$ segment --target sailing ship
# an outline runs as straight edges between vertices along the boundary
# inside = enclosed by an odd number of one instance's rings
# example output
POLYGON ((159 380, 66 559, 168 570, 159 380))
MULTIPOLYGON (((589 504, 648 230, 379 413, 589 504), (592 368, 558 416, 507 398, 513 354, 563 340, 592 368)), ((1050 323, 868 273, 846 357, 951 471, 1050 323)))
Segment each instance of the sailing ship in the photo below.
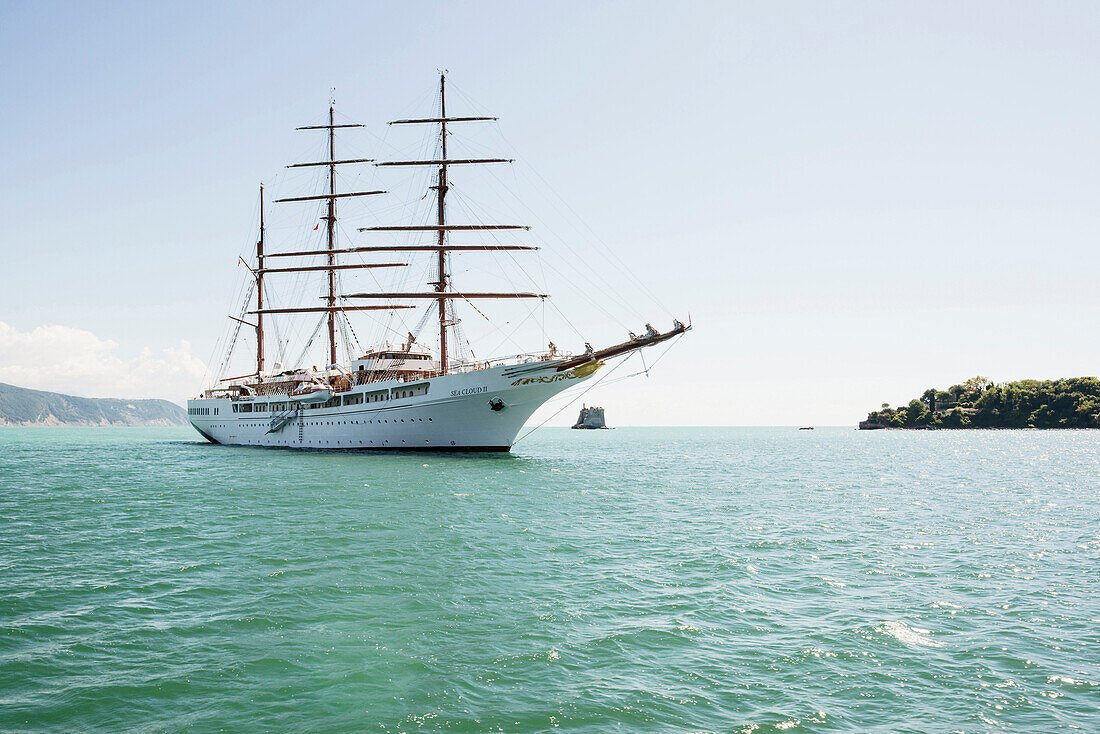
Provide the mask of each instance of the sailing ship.
POLYGON ((454 356, 448 344, 459 321, 454 317, 455 303, 502 299, 546 299, 547 295, 533 292, 481 292, 457 288, 450 263, 452 255, 464 252, 497 253, 538 249, 510 244, 460 244, 452 241, 452 233, 526 229, 524 225, 452 223, 446 214, 451 167, 511 163, 511 159, 448 157, 448 126, 497 118, 447 115, 445 74, 440 73, 438 117, 395 120, 390 125, 438 125, 438 158, 378 162, 367 158, 336 158, 335 131, 362 124, 337 124, 331 103, 327 123, 297 128, 327 132, 327 160, 294 164, 287 168, 327 167, 327 193, 278 199, 276 203, 325 202, 325 248, 266 252, 263 191, 260 186, 260 226, 248 305, 238 318, 223 366, 228 363, 241 325, 255 329, 255 369, 250 374, 220 379, 187 403, 190 423, 205 439, 218 444, 301 448, 445 451, 509 451, 526 421, 542 405, 562 391, 591 379, 607 360, 673 339, 692 327, 678 320, 664 333, 647 324, 646 333, 598 350, 586 343, 583 353, 562 353, 551 342, 546 350, 488 362, 454 356), (427 243, 337 247, 337 201, 388 193, 380 190, 337 192, 337 167, 367 163, 390 167, 434 167, 435 222, 430 224, 363 227, 360 232, 414 233, 430 239, 427 243), (341 365, 337 357, 337 322, 356 312, 413 309, 428 303, 421 326, 434 310, 438 321, 438 349, 426 348, 412 331, 400 346, 380 345, 341 365), (327 328, 328 363, 323 370, 265 362, 265 321, 293 314, 315 314, 327 328), (354 254, 362 258, 397 252, 409 258, 426 255, 434 260, 432 290, 338 293, 338 274, 347 270, 407 267, 406 262, 345 262, 339 257, 354 254), (323 305, 307 304, 272 308, 265 300, 267 279, 288 273, 322 273, 327 277, 323 305), (292 267, 272 267, 269 262, 287 256, 309 264, 292 267))

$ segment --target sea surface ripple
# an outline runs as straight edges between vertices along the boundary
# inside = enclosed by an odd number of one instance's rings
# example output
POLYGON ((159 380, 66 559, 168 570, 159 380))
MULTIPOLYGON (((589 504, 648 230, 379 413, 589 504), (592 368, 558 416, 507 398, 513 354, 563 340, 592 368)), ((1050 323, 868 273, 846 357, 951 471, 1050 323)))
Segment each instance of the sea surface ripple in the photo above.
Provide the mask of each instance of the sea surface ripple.
POLYGON ((0 436, 0 731, 202 731, 711 732, 1100 732, 1100 431, 859 432, 845 429, 625 429, 587 432, 545 428, 505 455, 372 454, 228 448, 199 443, 188 429, 3 428, 0 436))

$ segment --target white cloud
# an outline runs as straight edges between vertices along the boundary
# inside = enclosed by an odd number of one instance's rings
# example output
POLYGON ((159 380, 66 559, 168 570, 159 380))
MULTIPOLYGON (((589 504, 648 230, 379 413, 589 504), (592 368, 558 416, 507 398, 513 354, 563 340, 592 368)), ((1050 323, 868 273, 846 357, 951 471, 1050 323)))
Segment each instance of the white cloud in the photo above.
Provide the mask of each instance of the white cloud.
POLYGON ((23 387, 65 393, 84 397, 161 398, 181 403, 189 396, 197 392, 206 371, 205 362, 192 355, 190 343, 183 341, 156 354, 147 348, 134 357, 119 356, 117 342, 101 339, 91 332, 60 325, 40 326, 27 333, 0 321, 0 381, 23 387))

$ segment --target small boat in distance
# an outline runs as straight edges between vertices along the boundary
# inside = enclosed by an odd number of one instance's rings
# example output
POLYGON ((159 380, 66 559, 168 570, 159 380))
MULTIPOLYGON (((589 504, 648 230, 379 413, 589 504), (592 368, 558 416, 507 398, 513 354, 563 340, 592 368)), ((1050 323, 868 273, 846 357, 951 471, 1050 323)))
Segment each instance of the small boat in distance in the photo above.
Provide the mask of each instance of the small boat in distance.
MULTIPOLYGON (((497 229, 518 235, 530 228, 525 225, 450 221, 446 205, 453 166, 512 163, 511 159, 456 156, 448 153, 449 126, 497 119, 448 114, 445 75, 441 73, 437 109, 427 117, 392 121, 391 125, 438 125, 435 153, 416 160, 381 161, 373 165, 432 171, 427 193, 413 201, 434 197, 434 211, 414 222, 357 228, 365 237, 382 233, 387 238, 366 244, 338 242, 337 201, 389 193, 382 190, 337 192, 337 166, 374 162, 369 158, 336 157, 335 129, 362 128, 362 124, 337 124, 331 104, 327 123, 297 129, 326 131, 326 159, 294 164, 287 168, 323 167, 327 193, 276 199, 276 203, 311 202, 326 228, 293 226, 300 243, 316 238, 320 243, 267 251, 262 184, 260 188, 259 233, 254 262, 245 263, 252 277, 223 359, 214 383, 187 403, 191 424, 205 439, 218 444, 333 449, 508 451, 528 418, 551 397, 592 377, 608 360, 674 339, 692 328, 678 319, 663 333, 647 323, 645 333, 600 349, 586 342, 579 354, 560 351, 551 341, 546 349, 488 359, 474 359, 455 313, 456 307, 469 308, 501 331, 476 303, 533 298, 536 306, 549 297, 544 293, 456 287, 452 257, 468 253, 496 255, 505 263, 539 247, 493 241, 497 229), (276 362, 270 369, 265 350, 268 329, 281 356, 292 342, 304 357, 321 333, 327 342, 327 364, 321 370, 276 362), (384 344, 361 350, 351 316, 376 312, 388 333, 409 333, 400 347, 384 344), (242 324, 255 332, 255 366, 249 374, 225 377, 242 324), (407 267, 413 287, 380 283, 387 272, 398 276, 407 267), (296 290, 270 288, 268 280, 286 275, 296 290), (452 232, 488 240, 481 244, 454 243, 452 232), (318 303, 316 285, 304 280, 311 276, 323 276, 327 284, 318 303), (362 287, 344 287, 357 272, 371 277, 362 287), (296 298, 272 308, 269 296, 296 298), (309 319, 289 328, 284 317, 309 319), (338 334, 347 359, 338 360, 338 334), (438 322, 434 346, 429 324, 438 322), (430 289, 419 288, 421 271, 430 289), (389 252, 386 262, 370 259, 389 252)), ((466 217, 474 214, 462 204, 466 217)))
POLYGON ((806 427, 802 427, 798 429, 804 431, 810 430, 810 431, 814 430, 814 427, 813 426, 810 426, 806 427))

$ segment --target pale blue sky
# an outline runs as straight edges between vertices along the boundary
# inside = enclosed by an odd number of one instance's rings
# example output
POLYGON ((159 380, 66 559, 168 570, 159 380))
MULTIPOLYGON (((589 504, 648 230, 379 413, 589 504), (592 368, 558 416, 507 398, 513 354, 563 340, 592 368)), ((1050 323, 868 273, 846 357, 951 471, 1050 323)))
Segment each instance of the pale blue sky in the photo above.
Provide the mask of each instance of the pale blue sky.
MULTIPOLYGON (((603 404, 615 424, 851 424, 882 401, 898 402, 980 372, 999 380, 1097 374, 1100 109, 1100 8, 1092 3, 316 3, 9 3, 0 4, 0 251, 4 260, 0 320, 20 335, 51 324, 95 333, 126 366, 147 348, 154 356, 187 340, 197 358, 208 361, 242 274, 233 261, 251 248, 258 181, 297 183, 281 167, 318 149, 293 127, 321 120, 333 86, 342 116, 368 124, 367 138, 345 138, 349 149, 379 157, 415 147, 418 138, 384 128, 387 119, 430 111, 437 69, 449 67, 458 105, 501 116, 499 128, 463 133, 477 155, 509 144, 520 163, 504 177, 541 219, 531 234, 565 276, 586 257, 637 309, 608 306, 631 325, 670 320, 605 259, 590 229, 678 314, 691 313, 697 328, 649 376, 598 388, 585 399, 603 404), (577 216, 538 198, 532 179, 564 198, 577 216)), ((551 275, 544 280, 575 327, 595 342, 617 341, 624 329, 551 275)), ((5 364, 35 359, 33 338, 9 345, 5 364)), ((580 348, 574 332, 561 331, 557 343, 580 348)), ((103 391, 74 379, 72 393, 103 391)))

